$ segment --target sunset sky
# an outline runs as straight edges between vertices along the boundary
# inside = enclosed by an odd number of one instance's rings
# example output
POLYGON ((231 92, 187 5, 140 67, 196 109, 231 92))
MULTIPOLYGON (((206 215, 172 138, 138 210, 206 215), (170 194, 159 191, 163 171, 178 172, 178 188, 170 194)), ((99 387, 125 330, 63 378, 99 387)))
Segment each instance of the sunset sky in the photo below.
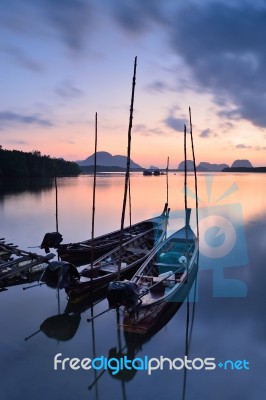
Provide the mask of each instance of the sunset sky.
POLYGON ((171 169, 182 160, 183 126, 188 123, 188 109, 191 105, 197 161, 231 164, 235 159, 249 159, 254 166, 266 165, 266 6, 263 0, 185 0, 2 0, 0 12, 0 49, 1 71, 0 124, 0 144, 6 149, 16 149, 24 151, 38 150, 52 157, 62 157, 68 160, 83 160, 94 152, 94 115, 98 112, 98 150, 107 151, 113 154, 126 154, 127 144, 127 135, 134 57, 138 58, 132 141, 132 160, 145 167, 153 165, 163 168, 169 155, 171 169))

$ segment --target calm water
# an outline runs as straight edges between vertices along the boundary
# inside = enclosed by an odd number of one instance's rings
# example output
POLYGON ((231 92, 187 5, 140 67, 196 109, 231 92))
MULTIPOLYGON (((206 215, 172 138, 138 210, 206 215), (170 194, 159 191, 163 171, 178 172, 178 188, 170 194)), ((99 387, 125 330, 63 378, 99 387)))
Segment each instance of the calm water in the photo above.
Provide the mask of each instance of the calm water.
MULTIPOLYGON (((126 336, 123 331, 117 328, 117 316, 115 311, 111 311, 91 323, 86 322, 92 311, 86 303, 76 307, 74 316, 67 318, 60 316, 68 306, 64 291, 58 293, 44 286, 23 291, 21 286, 15 286, 0 294, 1 329, 0 334, 0 352, 1 400, 38 399, 142 399, 152 400, 193 399, 264 399, 266 388, 265 380, 266 344, 265 292, 266 272, 265 268, 266 250, 266 195, 265 174, 199 174, 200 239, 201 253, 195 302, 184 303, 178 310, 173 308, 171 315, 165 317, 152 336, 139 338, 126 336), (182 370, 169 370, 166 362, 164 371, 157 370, 148 375, 147 371, 140 370, 113 376, 110 371, 77 370, 53 371, 53 358, 59 352, 65 357, 89 358, 128 355, 132 357, 148 358, 164 356, 172 359, 184 357, 189 342, 189 359, 213 357, 217 364, 229 360, 247 360, 250 369, 225 369, 217 367, 214 371, 193 370, 186 373, 182 370)), ((52 181, 21 182, 0 183, 0 236, 24 248, 39 245, 45 233, 55 231, 55 189, 52 181)), ((82 176, 78 178, 63 178, 58 180, 59 230, 63 235, 64 242, 83 240, 91 235, 92 177, 82 176)), ((96 235, 117 229, 120 224, 124 182, 123 175, 99 175, 97 182, 95 230, 96 235)), ((160 214, 166 199, 166 176, 146 177, 136 174, 131 177, 132 223, 160 214)), ((183 192, 183 178, 179 175, 169 174, 169 203, 171 210, 168 234, 182 226, 183 192)), ((93 308, 94 315, 106 309, 106 300, 101 300, 93 308)), ((192 176, 189 180, 189 204, 194 207, 193 192, 194 192, 192 176)), ((195 215, 190 223, 195 227, 195 215)))

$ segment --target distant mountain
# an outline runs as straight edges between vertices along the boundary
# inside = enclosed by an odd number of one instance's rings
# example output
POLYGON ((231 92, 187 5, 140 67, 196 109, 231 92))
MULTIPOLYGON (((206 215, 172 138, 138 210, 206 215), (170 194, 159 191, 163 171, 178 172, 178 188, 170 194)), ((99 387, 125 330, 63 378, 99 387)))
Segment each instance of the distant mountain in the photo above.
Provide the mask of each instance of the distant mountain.
MULTIPOLYGON (((187 160, 187 171, 193 171, 194 167, 193 165, 194 165, 192 160, 187 160)), ((183 171, 184 171, 185 166, 185 162, 183 161, 179 164, 178 169, 178 170, 183 171)))
MULTIPOLYGON (((197 171, 206 172, 219 172, 223 170, 224 168, 228 168, 229 166, 226 164, 214 164, 206 162, 200 162, 198 166, 197 164, 197 171)), ((193 166, 193 161, 191 160, 187 160, 187 170, 189 171, 193 171, 194 167, 193 166)), ((177 170, 184 171, 184 161, 182 161, 179 165, 177 170)))
MULTIPOLYGON (((118 155, 114 155, 114 156, 107 152, 103 151, 99 151, 96 155, 96 161, 98 166, 115 167, 117 167, 126 168, 127 158, 126 156, 118 155)), ((90 166, 94 165, 94 154, 92 154, 92 155, 85 159, 85 160, 75 162, 80 166, 90 166)), ((131 160, 130 165, 131 168, 136 168, 143 169, 140 165, 136 164, 133 160, 131 160)))
POLYGON ((157 170, 161 168, 154 166, 152 165, 148 168, 152 170, 157 170))
POLYGON ((242 160, 235 160, 232 165, 231 168, 240 168, 244 167, 245 168, 253 168, 253 167, 250 161, 245 159, 240 159, 242 160))
POLYGON ((235 172, 239 173, 240 172, 245 173, 249 172, 250 173, 266 173, 266 167, 250 167, 252 168, 244 167, 235 167, 233 168, 226 168, 222 171, 225 172, 235 172))
POLYGON ((205 171, 218 172, 222 171, 224 168, 228 168, 229 166, 226 164, 214 164, 206 162, 200 162, 198 166, 197 167, 197 171, 201 171, 203 172, 205 171))

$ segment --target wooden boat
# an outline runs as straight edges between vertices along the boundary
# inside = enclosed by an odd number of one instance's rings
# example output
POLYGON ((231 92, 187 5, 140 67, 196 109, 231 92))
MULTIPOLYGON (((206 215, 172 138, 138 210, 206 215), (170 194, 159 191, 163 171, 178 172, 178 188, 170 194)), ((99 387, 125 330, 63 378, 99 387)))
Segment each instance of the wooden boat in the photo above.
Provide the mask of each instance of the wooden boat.
POLYGON ((148 257, 150 253, 165 237, 169 211, 166 206, 163 213, 159 216, 145 222, 146 230, 140 233, 122 244, 121 251, 119 246, 99 258, 93 263, 93 268, 89 265, 80 272, 80 281, 66 288, 66 292, 70 298, 76 297, 84 294, 89 295, 94 295, 95 292, 107 286, 110 282, 118 277, 119 271, 119 258, 121 263, 120 268, 120 276, 121 278, 133 273, 138 266, 148 257))
MULTIPOLYGON (((151 252, 151 254, 135 274, 130 281, 126 282, 121 281, 111 282, 108 287, 107 298, 109 302, 109 306, 114 308, 124 306, 125 314, 123 325, 126 330, 140 333, 147 331, 160 317, 170 302, 183 302, 195 278, 198 267, 198 260, 199 248, 198 239, 193 232, 189 224, 190 219, 191 209, 187 207, 187 138, 186 125, 184 125, 184 174, 185 226, 172 235, 151 252)), ((195 181, 196 214, 197 236, 199 236, 197 183, 196 166, 192 131, 191 110, 189 106, 191 146, 193 155, 193 161, 195 181)))
MULTIPOLYGON (((91 260, 92 243, 91 240, 86 240, 81 242, 75 243, 63 244, 59 246, 57 250, 61 260, 68 261, 76 265, 81 265, 90 262, 91 260)), ((93 243, 93 259, 95 260, 102 256, 113 249, 114 249, 119 245, 121 230, 119 230, 94 238, 93 243)), ((123 237, 122 239, 123 243, 131 239, 136 237, 141 234, 154 227, 155 219, 151 218, 152 219, 145 220, 125 228, 124 227, 123 233, 123 237)), ((163 214, 167 212, 167 204, 165 204, 165 208, 163 214)))
POLYGON ((144 176, 152 176, 152 171, 150 170, 144 170, 143 173, 144 176))
POLYGON ((189 224, 189 220, 191 209, 187 209, 186 222, 185 226, 176 232, 159 245, 149 256, 135 274, 130 281, 111 282, 108 288, 107 298, 111 308, 124 306, 125 310, 125 315, 123 323, 124 329, 130 331, 138 333, 146 333, 154 323, 164 312, 171 302, 183 302, 195 278, 197 271, 198 241, 189 224))

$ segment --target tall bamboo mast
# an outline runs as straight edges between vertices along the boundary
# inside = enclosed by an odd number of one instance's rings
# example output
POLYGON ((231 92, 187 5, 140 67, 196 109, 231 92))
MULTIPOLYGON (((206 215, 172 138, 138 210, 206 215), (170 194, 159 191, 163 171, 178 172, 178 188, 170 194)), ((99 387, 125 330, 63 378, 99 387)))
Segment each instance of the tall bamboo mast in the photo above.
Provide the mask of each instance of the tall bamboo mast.
POLYGON ((54 162, 54 176, 55 192, 55 199, 56 211, 55 209, 56 215, 56 231, 58 234, 58 190, 57 179, 56 166, 54 162))
POLYGON ((186 125, 184 125, 184 194, 185 208, 185 212, 187 212, 187 145, 186 134, 187 136, 186 129, 186 125))
POLYGON ((129 194, 129 222, 130 230, 131 232, 132 219, 132 215, 131 200, 131 181, 129 176, 128 192, 129 194))
POLYGON ((190 129, 191 143, 192 148, 193 162, 194 175, 195 187, 196 205, 196 218, 197 232, 197 236, 199 240, 199 230, 198 211, 198 198, 197 181, 196 162, 195 158, 194 145, 193 139, 192 124, 191 112, 191 108, 189 106, 190 129))
MULTIPOLYGON (((93 269, 94 249, 94 234, 95 214, 95 203, 96 183, 96 177, 97 157, 97 128, 97 111, 95 114, 95 142, 94 161, 94 168, 93 187, 93 194, 92 213, 92 219, 91 238, 91 270, 93 269)), ((92 272, 91 274, 91 280, 92 278, 92 272)))
POLYGON ((56 197, 56 231, 58 234, 58 191, 57 182, 57 178, 55 174, 55 181, 56 197))
POLYGON ((168 178, 169 162, 169 155, 167 159, 166 175, 166 179, 167 193, 166 203, 169 204, 168 197, 169 197, 168 194, 169 190, 168 183, 168 178))
POLYGON ((188 281, 188 221, 187 200, 187 137, 186 139, 187 134, 186 125, 184 125, 184 191, 185 211, 185 219, 186 223, 185 223, 186 243, 186 262, 187 278, 186 278, 188 281))
POLYGON ((122 211, 121 222, 120 245, 119 257, 118 266, 118 274, 117 279, 120 280, 121 262, 122 252, 123 234, 124 224, 126 205, 127 195, 129 183, 130 169, 130 164, 131 142, 131 134, 133 119, 133 111, 134 99, 136 80, 136 75, 137 57, 135 57, 134 66, 134 71, 132 83, 132 91, 131 96, 130 115, 129 119, 128 136, 127 159, 127 165, 125 177, 124 195, 122 211))

